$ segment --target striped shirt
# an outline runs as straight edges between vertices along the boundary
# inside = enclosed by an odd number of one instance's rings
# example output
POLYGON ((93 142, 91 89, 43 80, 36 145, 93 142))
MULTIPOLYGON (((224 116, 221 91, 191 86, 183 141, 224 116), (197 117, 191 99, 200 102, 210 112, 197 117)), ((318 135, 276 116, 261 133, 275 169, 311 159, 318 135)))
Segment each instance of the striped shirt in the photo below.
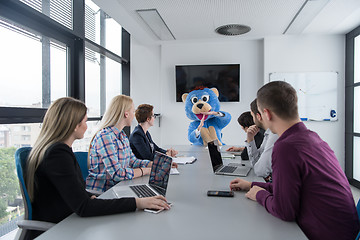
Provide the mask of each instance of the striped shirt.
POLYGON ((113 186, 117 183, 123 180, 132 179, 134 176, 134 168, 147 167, 150 161, 137 159, 131 150, 128 138, 123 131, 119 131, 115 126, 107 127, 98 132, 91 143, 89 155, 90 163, 89 174, 86 180, 86 185, 87 189, 99 191, 105 191, 113 186))

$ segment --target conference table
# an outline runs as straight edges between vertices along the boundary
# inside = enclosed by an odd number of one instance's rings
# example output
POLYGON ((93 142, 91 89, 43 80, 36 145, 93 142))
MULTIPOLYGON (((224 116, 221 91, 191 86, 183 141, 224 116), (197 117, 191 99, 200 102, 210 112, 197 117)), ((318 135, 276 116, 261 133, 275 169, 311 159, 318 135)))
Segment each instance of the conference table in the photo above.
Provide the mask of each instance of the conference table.
MULTIPOLYGON (((160 239, 174 240, 197 239, 264 239, 269 240, 292 239, 307 239, 296 223, 283 221, 269 214, 263 206, 245 197, 245 192, 235 192, 235 197, 207 197, 207 190, 229 190, 229 183, 235 177, 231 176, 214 175, 208 151, 204 146, 183 146, 171 146, 179 151, 179 155, 188 156, 194 156, 198 159, 193 164, 178 165, 179 175, 170 175, 166 196, 167 200, 173 204, 171 209, 155 214, 138 210, 134 212, 105 216, 81 218, 74 213, 37 238, 40 239, 160 239)), ((126 185, 143 184, 148 182, 148 176, 121 182, 118 185, 126 185)), ((252 169, 244 179, 251 181, 264 181, 255 176, 252 169)), ((234 159, 226 159, 224 163, 235 162, 250 165, 249 161, 242 161, 239 156, 234 159)), ((100 196, 100 198, 115 198, 114 190, 110 189, 100 196)))

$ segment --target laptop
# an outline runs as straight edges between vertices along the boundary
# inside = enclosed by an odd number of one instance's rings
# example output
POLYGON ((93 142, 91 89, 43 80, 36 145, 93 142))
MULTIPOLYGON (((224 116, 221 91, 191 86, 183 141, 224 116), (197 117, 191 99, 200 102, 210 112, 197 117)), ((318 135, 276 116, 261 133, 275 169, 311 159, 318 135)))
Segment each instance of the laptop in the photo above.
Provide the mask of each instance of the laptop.
POLYGON ((217 146, 214 141, 208 143, 208 148, 212 165, 214 173, 218 175, 222 175, 241 176, 247 176, 249 172, 251 169, 251 167, 244 166, 234 163, 235 164, 223 165, 223 163, 222 158, 217 146))
MULTIPOLYGON (((169 177, 171 169, 172 162, 172 158, 164 154, 159 152, 155 152, 155 154, 151 171, 148 184, 144 184, 124 186, 125 185, 119 186, 114 186, 112 189, 115 194, 118 198, 123 197, 137 197, 141 198, 146 197, 150 197, 160 195, 165 196, 168 184, 169 177)), ((139 179, 134 179, 132 182, 137 182, 135 181, 139 179)))

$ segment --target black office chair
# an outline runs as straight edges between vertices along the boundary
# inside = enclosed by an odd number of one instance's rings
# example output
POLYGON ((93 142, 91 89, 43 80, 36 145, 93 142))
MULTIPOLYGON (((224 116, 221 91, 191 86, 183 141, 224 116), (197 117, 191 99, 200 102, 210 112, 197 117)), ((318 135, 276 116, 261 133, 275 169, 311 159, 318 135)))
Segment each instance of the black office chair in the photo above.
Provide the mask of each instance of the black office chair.
POLYGON ((24 173, 26 170, 27 159, 31 150, 31 147, 23 147, 18 149, 15 153, 15 160, 16 168, 20 186, 21 191, 24 202, 25 212, 24 220, 19 220, 17 223, 18 227, 23 230, 22 231, 18 239, 25 239, 27 234, 28 230, 46 231, 56 224, 52 223, 32 220, 32 207, 31 203, 26 187, 24 179, 24 173))

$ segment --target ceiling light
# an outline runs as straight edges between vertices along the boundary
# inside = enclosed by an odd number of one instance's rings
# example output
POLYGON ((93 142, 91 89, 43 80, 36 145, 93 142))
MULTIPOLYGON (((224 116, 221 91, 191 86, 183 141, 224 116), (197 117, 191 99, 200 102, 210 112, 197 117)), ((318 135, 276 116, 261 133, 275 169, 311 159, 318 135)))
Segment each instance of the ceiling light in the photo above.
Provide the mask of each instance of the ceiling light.
POLYGON ((219 27, 215 29, 215 33, 216 32, 219 34, 228 36, 232 36, 244 34, 250 31, 252 29, 248 26, 237 24, 227 24, 229 25, 224 25, 219 27))
POLYGON ((290 23, 283 33, 284 34, 299 34, 303 32, 303 31, 311 22, 316 16, 324 7, 328 2, 330 0, 306 0, 302 6, 291 21, 290 23))
POLYGON ((161 40, 175 40, 174 36, 156 9, 147 9, 143 10, 136 10, 136 11, 157 37, 161 40))

